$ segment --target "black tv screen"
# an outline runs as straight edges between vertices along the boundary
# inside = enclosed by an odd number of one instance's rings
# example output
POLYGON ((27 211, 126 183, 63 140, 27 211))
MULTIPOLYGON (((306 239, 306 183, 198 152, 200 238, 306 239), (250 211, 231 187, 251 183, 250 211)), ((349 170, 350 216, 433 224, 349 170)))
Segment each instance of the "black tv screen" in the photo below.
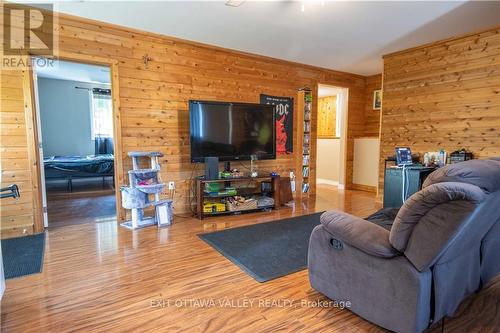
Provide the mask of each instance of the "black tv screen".
POLYGON ((203 162, 206 157, 218 157, 220 161, 241 160, 249 160, 253 155, 260 159, 275 159, 276 155, 275 142, 275 114, 273 105, 238 103, 214 102, 207 101, 189 101, 190 119, 190 134, 191 162, 203 162))

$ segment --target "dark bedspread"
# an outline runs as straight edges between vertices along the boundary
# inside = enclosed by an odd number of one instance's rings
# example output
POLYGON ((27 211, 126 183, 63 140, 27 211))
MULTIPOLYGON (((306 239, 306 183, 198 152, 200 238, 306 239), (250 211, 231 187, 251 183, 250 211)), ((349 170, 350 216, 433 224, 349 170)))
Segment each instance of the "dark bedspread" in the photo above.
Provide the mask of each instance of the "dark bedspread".
POLYGON ((68 173, 83 173, 100 175, 113 174, 114 168, 114 156, 111 154, 105 154, 101 155, 77 156, 54 156, 44 159, 44 166, 46 170, 62 171, 68 173))

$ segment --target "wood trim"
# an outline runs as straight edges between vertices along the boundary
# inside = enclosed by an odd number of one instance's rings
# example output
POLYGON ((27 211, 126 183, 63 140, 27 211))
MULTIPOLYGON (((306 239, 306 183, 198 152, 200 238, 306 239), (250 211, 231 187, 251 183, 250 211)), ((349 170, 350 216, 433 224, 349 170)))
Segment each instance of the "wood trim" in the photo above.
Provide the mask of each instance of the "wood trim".
MULTIPOLYGON (((113 139, 115 160, 114 163, 114 173, 115 187, 116 209, 117 219, 119 222, 125 220, 125 211, 121 205, 121 198, 120 185, 124 184, 123 167, 123 160, 121 126, 119 83, 119 76, 118 61, 113 59, 64 51, 60 51, 56 58, 59 60, 64 60, 96 65, 102 65, 110 67, 111 85, 113 109, 113 139)), ((36 178, 40 179, 40 169, 42 166, 41 160, 37 150, 36 161, 40 161, 36 169, 36 178)), ((42 218, 42 231, 43 229, 43 214, 41 204, 37 210, 36 216, 41 214, 42 218)), ((41 203, 42 189, 38 185, 37 190, 34 186, 41 203)), ((34 134, 37 142, 35 148, 38 146, 38 139, 35 127, 34 132, 27 135, 34 134)), ((31 85, 33 84, 33 74, 31 73, 30 77, 31 85)), ((32 103, 35 101, 32 95, 32 103)), ((35 217, 35 231, 36 229, 36 219, 35 217)), ((37 56, 33 54, 31 56, 37 56)))
POLYGON ((121 128, 122 130, 120 107, 119 78, 118 64, 116 61, 111 64, 111 85, 112 95, 113 113, 114 157, 115 155, 114 164, 115 192, 117 220, 120 222, 125 221, 126 215, 125 211, 121 204, 121 195, 120 186, 124 183, 123 164, 122 137, 121 128))
POLYGON ((336 136, 323 135, 319 135, 318 134, 317 139, 340 139, 340 137, 336 136))
POLYGON ((35 108, 34 104, 33 73, 31 69, 22 70, 24 108, 27 140, 27 146, 28 158, 32 182, 33 196, 33 210, 34 232, 37 233, 44 231, 42 197, 42 188, 40 185, 41 182, 39 169, 41 165, 41 159, 39 155, 39 148, 38 133, 35 108))
POLYGON ((377 191, 377 186, 372 186, 360 184, 355 184, 354 182, 351 186, 351 189, 354 190, 364 191, 374 193, 378 192, 377 191))
POLYGON ((341 126, 340 151, 340 155, 342 159, 339 164, 341 167, 339 171, 339 189, 342 187, 348 189, 352 183, 353 171, 354 142, 354 139, 350 140, 349 137, 349 133, 354 131, 354 129, 349 127, 349 118, 353 116, 349 114, 350 109, 349 105, 350 101, 350 89, 345 87, 340 87, 345 90, 345 100, 341 106, 340 112, 342 121, 341 126), (352 160, 349 161, 349 156, 352 156, 352 160))
POLYGON ((317 184, 324 184, 334 186, 339 186, 339 182, 337 181, 321 178, 317 178, 317 184))
POLYGON ((118 61, 114 59, 110 58, 102 57, 91 55, 71 52, 60 50, 55 58, 59 60, 75 61, 88 64, 95 65, 109 66, 110 67, 113 65, 117 65, 118 61))

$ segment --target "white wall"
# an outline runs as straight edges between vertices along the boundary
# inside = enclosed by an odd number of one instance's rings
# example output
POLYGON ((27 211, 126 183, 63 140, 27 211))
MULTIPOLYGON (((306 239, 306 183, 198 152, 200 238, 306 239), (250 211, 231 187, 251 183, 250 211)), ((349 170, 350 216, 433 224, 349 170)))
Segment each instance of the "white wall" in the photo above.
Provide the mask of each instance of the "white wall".
POLYGON ((92 84, 80 82, 64 80, 43 78, 38 77, 38 87, 43 148, 45 157, 57 155, 89 155, 94 154, 95 150, 94 142, 91 137, 91 123, 89 89, 77 89, 74 87, 95 88, 93 87, 108 88, 110 86, 92 84))
POLYGON ((338 184, 339 180, 340 154, 340 139, 317 139, 317 183, 321 183, 338 184))
POLYGON ((378 162, 380 145, 378 138, 355 138, 354 143, 353 177, 353 183, 356 184, 371 186, 377 186, 378 182, 378 162))

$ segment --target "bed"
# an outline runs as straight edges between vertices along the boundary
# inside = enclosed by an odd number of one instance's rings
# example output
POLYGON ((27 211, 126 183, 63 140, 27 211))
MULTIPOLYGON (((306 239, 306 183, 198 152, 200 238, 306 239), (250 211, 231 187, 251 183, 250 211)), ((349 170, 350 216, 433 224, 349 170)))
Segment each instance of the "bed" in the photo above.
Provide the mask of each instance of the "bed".
POLYGON ((106 177, 112 177, 114 183, 114 154, 102 154, 100 155, 76 156, 52 156, 44 159, 45 180, 58 179, 66 179, 68 182, 68 190, 72 192, 72 180, 79 178, 91 178, 102 177, 103 185, 104 188, 106 177))

